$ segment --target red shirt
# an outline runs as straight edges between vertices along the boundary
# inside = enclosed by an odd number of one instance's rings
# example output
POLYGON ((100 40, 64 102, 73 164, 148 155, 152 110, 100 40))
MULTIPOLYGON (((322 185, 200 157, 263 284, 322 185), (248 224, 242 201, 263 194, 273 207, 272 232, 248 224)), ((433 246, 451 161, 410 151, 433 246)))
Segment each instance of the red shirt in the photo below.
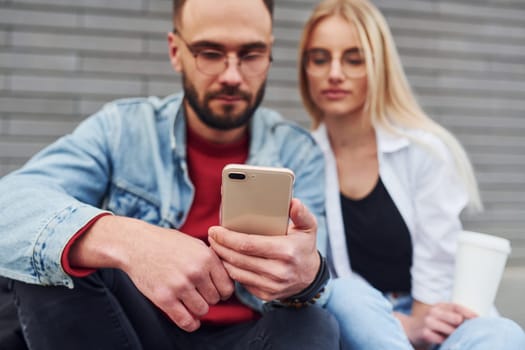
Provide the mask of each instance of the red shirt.
MULTIPOLYGON (((237 142, 228 144, 218 144, 209 142, 187 128, 187 159, 189 174, 195 188, 195 196, 187 218, 180 231, 200 239, 208 243, 208 227, 219 224, 220 203, 221 199, 221 175, 223 167, 230 163, 244 163, 247 159, 249 148, 249 141, 247 136, 237 142)), ((234 295, 228 300, 209 307, 209 312, 200 320, 207 323, 222 324, 239 323, 257 318, 258 314, 250 308, 240 303, 234 295)))

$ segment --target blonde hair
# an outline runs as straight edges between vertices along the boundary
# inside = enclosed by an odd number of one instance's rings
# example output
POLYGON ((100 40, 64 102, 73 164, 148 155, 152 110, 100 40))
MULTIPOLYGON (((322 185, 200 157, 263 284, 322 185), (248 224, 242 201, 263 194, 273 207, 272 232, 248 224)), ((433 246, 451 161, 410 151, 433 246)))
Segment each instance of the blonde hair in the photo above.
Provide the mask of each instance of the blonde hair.
POLYGON ((299 47, 299 78, 300 94, 306 109, 311 116, 313 129, 317 129, 323 118, 322 112, 317 106, 310 95, 307 76, 304 66, 304 53, 312 32, 320 21, 331 16, 340 16, 355 25, 363 48, 367 68, 368 88, 364 112, 371 116, 371 122, 374 127, 380 126, 395 134, 403 134, 402 129, 419 129, 432 133, 442 140, 451 152, 459 174, 465 185, 469 196, 469 208, 475 210, 482 210, 482 204, 476 180, 472 166, 464 149, 458 141, 451 133, 427 116, 418 103, 410 87, 402 66, 401 62, 386 20, 377 8, 367 0, 323 0, 314 10, 304 28, 299 47))

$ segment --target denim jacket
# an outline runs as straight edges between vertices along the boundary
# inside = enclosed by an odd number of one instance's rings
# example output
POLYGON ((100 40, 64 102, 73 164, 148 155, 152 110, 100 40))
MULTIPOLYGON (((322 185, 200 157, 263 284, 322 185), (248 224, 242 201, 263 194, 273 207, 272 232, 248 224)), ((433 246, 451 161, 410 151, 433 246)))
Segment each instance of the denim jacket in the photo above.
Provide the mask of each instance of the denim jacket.
MULTIPOLYGON (((186 219, 194 197, 194 187, 187 171, 185 135, 186 131, 184 114, 181 107, 182 93, 161 100, 153 97, 121 100, 109 104, 80 124, 74 132, 61 138, 37 154, 24 167, 0 179, 0 275, 26 282, 44 285, 64 285, 73 289, 73 281, 64 271, 60 263, 63 250, 74 234, 96 216, 105 211, 118 215, 137 218, 166 228, 180 228, 186 219)), ((250 124, 250 147, 247 164, 288 167, 295 172, 294 197, 299 198, 316 216, 318 223, 318 248, 323 253, 326 249, 326 239, 324 200, 324 170, 323 155, 308 132, 280 117, 276 112, 263 108, 258 108, 250 124)), ((238 289, 238 298, 259 310, 263 304, 252 295, 238 289)))

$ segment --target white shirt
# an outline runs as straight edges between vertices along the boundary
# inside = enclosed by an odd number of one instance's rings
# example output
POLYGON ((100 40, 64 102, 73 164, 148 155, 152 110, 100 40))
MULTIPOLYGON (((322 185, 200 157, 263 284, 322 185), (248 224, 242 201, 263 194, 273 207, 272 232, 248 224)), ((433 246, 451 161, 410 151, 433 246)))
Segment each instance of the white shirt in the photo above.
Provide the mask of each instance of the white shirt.
MULTIPOLYGON (((439 302, 450 301, 453 285, 454 266, 457 236, 462 230, 460 214, 467 204, 468 200, 467 192, 459 178, 450 152, 442 141, 432 134, 417 130, 404 131, 407 137, 395 135, 376 127, 378 151, 379 175, 403 218, 410 232, 413 248, 413 261, 411 269, 412 287, 412 297, 421 302, 431 304, 439 302)), ((325 154, 326 170, 326 199, 327 219, 331 263, 338 277, 348 276, 352 273, 345 240, 345 234, 341 211, 339 188, 335 157, 331 149, 325 125, 322 125, 312 133, 325 154)))

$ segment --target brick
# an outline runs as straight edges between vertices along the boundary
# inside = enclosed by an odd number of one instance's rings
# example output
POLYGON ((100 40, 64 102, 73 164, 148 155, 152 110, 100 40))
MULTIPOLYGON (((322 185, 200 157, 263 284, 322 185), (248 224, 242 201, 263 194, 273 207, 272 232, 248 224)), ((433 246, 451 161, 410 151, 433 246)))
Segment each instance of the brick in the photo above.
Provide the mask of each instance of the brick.
POLYGON ((81 71, 119 73, 126 73, 132 75, 143 75, 148 76, 157 75, 166 76, 170 74, 175 74, 169 62, 168 54, 164 60, 155 59, 138 59, 116 58, 94 57, 82 57, 80 60, 81 71))
POLYGON ((102 108, 106 103, 111 102, 111 98, 108 98, 104 99, 83 99, 78 103, 77 108, 77 113, 82 116, 86 117, 96 112, 102 108))
POLYGON ((500 79, 493 77, 488 77, 483 75, 466 77, 458 77, 450 75, 446 75, 442 74, 438 76, 426 75, 421 74, 419 75, 412 74, 409 79, 415 89, 420 89, 424 88, 436 90, 436 94, 442 95, 452 89, 456 95, 458 90, 464 90, 464 93, 470 95, 484 95, 489 91, 491 95, 504 96, 508 95, 511 96, 518 95, 522 97, 525 90, 525 82, 520 80, 512 79, 500 79))
POLYGON ((290 66, 292 70, 296 70, 295 69, 297 62, 297 54, 298 50, 296 46, 284 46, 278 43, 277 42, 273 49, 272 53, 274 60, 275 64, 282 64, 286 63, 290 66))
POLYGON ((172 27, 170 19, 164 19, 156 17, 132 17, 128 15, 123 16, 109 15, 100 15, 86 14, 82 16, 82 28, 113 30, 135 32, 156 34, 170 31, 172 27))
POLYGON ((442 122, 447 125, 470 127, 475 122, 478 127, 482 127, 489 128, 493 130, 497 128, 510 128, 522 131, 525 135, 525 122, 524 118, 520 117, 514 117, 498 116, 498 118, 490 117, 476 116, 469 115, 465 113, 459 116, 458 114, 451 113, 439 116, 442 122))
POLYGON ((168 60, 169 54, 169 52, 167 36, 164 34, 165 35, 160 35, 153 37, 152 37, 145 39, 145 52, 149 53, 150 54, 155 54, 165 56, 168 60))
POLYGON ((142 82, 134 80, 122 80, 98 78, 86 77, 81 76, 75 77, 30 76, 29 76, 13 75, 11 78, 11 90, 16 91, 49 92, 53 93, 72 94, 96 94, 125 95, 130 94, 134 95, 141 94, 142 88, 142 82))
POLYGON ((472 6, 472 4, 456 4, 453 2, 445 2, 439 4, 439 13, 442 14, 457 16, 458 15, 474 18, 485 18, 493 20, 514 21, 518 23, 523 23, 523 19, 525 16, 525 8, 516 6, 502 6, 501 2, 496 2, 483 6, 472 6))
POLYGON ((517 24, 515 25, 505 22, 471 22, 459 21, 446 17, 433 16, 428 18, 415 18, 406 13, 396 14, 389 15, 388 22, 393 31, 401 30, 418 32, 422 31, 426 33, 430 32, 447 36, 451 35, 466 35, 483 38, 483 40, 492 41, 495 39, 522 39, 525 35, 525 28, 517 24))
POLYGON ((291 28, 289 27, 279 27, 279 26, 274 29, 274 35, 277 40, 282 41, 286 41, 290 42, 291 45, 297 46, 298 43, 301 37, 302 31, 302 27, 295 26, 291 28))
POLYGON ((0 116, 0 136, 8 134, 7 133, 7 118, 3 116, 0 116))
POLYGON ((46 146, 49 142, 39 142, 17 141, 13 140, 9 141, 5 140, 0 140, 0 157, 11 157, 28 159, 30 157, 46 146))
POLYGON ((169 16, 171 20, 172 8, 172 1, 164 0, 162 1, 146 1, 146 7, 149 12, 169 15, 169 16))
MULTIPOLYGON (((502 278, 500 286, 498 290, 495 303, 498 308, 498 310, 502 315, 511 319, 519 324, 523 328, 525 328, 525 310, 521 307, 517 307, 519 301, 525 293, 525 279, 522 277, 525 276, 525 267, 521 266, 509 266, 511 262, 509 261, 502 278)), ((512 254, 521 258, 522 261, 525 261, 525 250, 521 247, 516 248, 516 244, 513 244, 513 250, 512 254)))
POLYGON ((446 53, 449 55, 460 55, 476 56, 479 58, 481 54, 485 57, 497 57, 504 58, 514 57, 518 60, 525 60, 525 51, 523 47, 502 41, 500 42, 487 43, 464 38, 450 37, 451 38, 421 37, 415 33, 410 35, 396 36, 396 42, 397 46, 400 50, 407 49, 411 49, 420 51, 425 50, 432 52, 437 52, 446 53))
POLYGON ((24 163, 25 159, 24 160, 17 163, 13 163, 10 161, 5 161, 4 159, 0 158, 0 178, 17 169, 21 167, 24 163))
POLYGON ((6 46, 8 43, 8 32, 4 31, 5 30, 0 30, 0 46, 6 46))
POLYGON ((0 91, 9 89, 8 88, 7 83, 7 79, 6 75, 2 74, 0 74, 0 91))
POLYGON ((141 38, 125 38, 112 36, 79 35, 63 33, 45 33, 23 32, 16 31, 12 33, 12 45, 15 47, 25 47, 57 49, 66 49, 72 51, 95 51, 115 53, 138 53, 142 51, 143 42, 141 38))
POLYGON ((33 97, 4 97, 0 96, 0 112, 21 113, 50 114, 61 115, 72 115, 74 111, 74 102, 70 99, 47 98, 49 99, 33 97))
POLYGON ((78 16, 73 13, 61 13, 57 11, 36 11, 24 9, 25 10, 17 9, 3 8, 0 12, 0 23, 14 25, 26 25, 30 24, 34 26, 62 27, 70 28, 78 26, 78 16))
POLYGON ((7 130, 9 135, 24 136, 48 136, 56 138, 71 132, 78 125, 78 121, 67 121, 45 120, 28 120, 12 119, 7 121, 7 130))
POLYGON ((266 91, 266 98, 268 102, 282 102, 299 104, 300 100, 299 93, 295 87, 286 87, 280 86, 268 85, 266 91))
POLYGON ((448 109, 452 110, 455 108, 461 108, 467 110, 472 109, 476 110, 479 109, 487 111, 488 110, 498 113, 510 111, 516 111, 523 112, 525 109, 525 100, 482 97, 454 96, 447 96, 431 95, 419 93, 420 99, 423 106, 430 108, 435 107, 439 108, 444 106, 448 109))
POLYGON ((478 173, 477 176, 480 183, 506 183, 514 185, 525 185, 525 173, 507 173, 495 171, 491 173, 478 173))
POLYGON ((169 95, 175 93, 182 91, 182 86, 180 81, 173 72, 174 77, 172 81, 149 81, 146 85, 146 95, 151 96, 157 96, 161 97, 169 95))
POLYGON ((77 57, 72 54, 46 54, 24 53, 0 52, 0 68, 8 68, 12 69, 16 68, 23 69, 34 69, 43 70, 50 69, 54 70, 71 71, 75 70, 77 66, 77 57))
POLYGON ((143 5, 141 0, 75 0, 74 2, 70 0, 15 0, 19 4, 32 4, 41 6, 44 5, 67 6, 69 7, 74 6, 75 8, 98 9, 118 9, 140 11, 143 5))
POLYGON ((289 25, 302 26, 310 14, 311 10, 310 8, 304 6, 302 7, 286 8, 282 6, 276 8, 274 12, 274 21, 281 23, 283 22, 289 25))
POLYGON ((274 85, 280 84, 284 82, 288 83, 288 84, 296 86, 297 80, 297 74, 296 70, 289 67, 278 66, 277 64, 272 64, 269 70, 268 75, 268 85, 274 85))
POLYGON ((468 74, 472 72, 485 74, 490 73, 504 73, 509 76, 516 76, 517 73, 525 76, 525 64, 521 63, 503 62, 484 60, 473 60, 469 58, 440 56, 425 56, 408 53, 408 54, 403 55, 402 60, 404 66, 412 69, 419 68, 437 71, 445 70, 449 72, 452 71, 456 74, 468 74))

